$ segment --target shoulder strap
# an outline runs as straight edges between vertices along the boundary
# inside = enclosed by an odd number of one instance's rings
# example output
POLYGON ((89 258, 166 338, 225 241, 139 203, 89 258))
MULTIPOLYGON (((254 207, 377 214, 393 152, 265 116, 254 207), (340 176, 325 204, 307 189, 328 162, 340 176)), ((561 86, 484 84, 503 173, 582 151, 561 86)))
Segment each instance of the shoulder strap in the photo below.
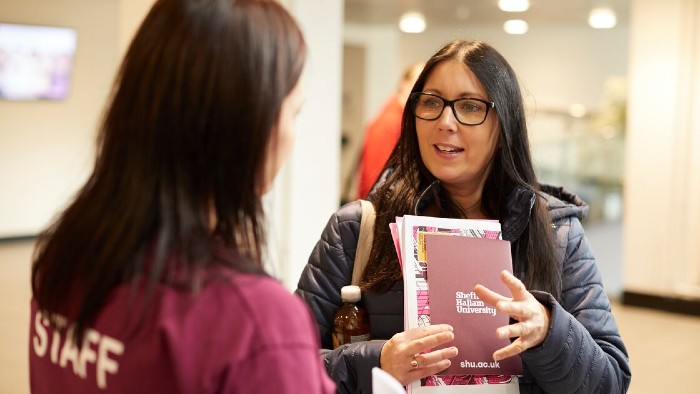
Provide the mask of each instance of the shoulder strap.
POLYGON ((359 285, 363 272, 368 261, 373 239, 373 232, 375 217, 376 216, 373 204, 369 201, 362 199, 360 199, 362 210, 361 222, 353 268, 352 280, 351 284, 355 285, 359 285))

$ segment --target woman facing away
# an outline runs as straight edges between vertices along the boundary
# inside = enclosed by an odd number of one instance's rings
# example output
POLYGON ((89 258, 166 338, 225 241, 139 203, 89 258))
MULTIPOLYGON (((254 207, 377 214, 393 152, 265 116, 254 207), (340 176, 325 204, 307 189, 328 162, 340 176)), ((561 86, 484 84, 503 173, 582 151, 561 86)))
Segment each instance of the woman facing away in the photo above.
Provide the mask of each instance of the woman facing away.
MULTIPOLYGON (((448 368, 458 349, 453 347, 431 350, 462 334, 443 324, 403 331, 403 278, 388 225, 397 217, 407 214, 454 218, 493 219, 501 222, 503 239, 511 242, 514 276, 503 272, 502 279, 513 294, 498 294, 480 285, 475 290, 480 298, 513 318, 512 324, 499 328, 493 335, 511 339, 511 344, 493 353, 496 360, 518 355, 523 359, 524 374, 519 380, 520 393, 623 393, 628 389, 631 378, 628 356, 611 311, 594 258, 580 221, 589 209, 583 201, 563 189, 539 184, 534 172, 529 147, 522 95, 515 73, 505 59, 485 42, 456 40, 446 45, 430 58, 414 86, 403 115, 402 133, 381 177, 369 197, 377 212, 370 257, 361 279, 364 304, 370 317, 371 341, 355 343, 323 351, 327 369, 342 392, 371 392, 370 368, 379 366, 405 385, 448 368)), ((321 336, 322 348, 330 349, 334 314, 341 304, 340 288, 350 283, 362 212, 358 201, 341 207, 330 219, 299 280, 297 293, 311 307, 321 336)))
POLYGON ((33 263, 30 342, 30 378, 32 392, 205 393, 329 393, 335 390, 318 357, 318 340, 311 315, 304 304, 263 271, 262 251, 265 246, 264 215, 261 199, 290 150, 293 138, 293 121, 304 99, 299 82, 307 50, 301 31, 286 10, 273 0, 160 0, 155 3, 132 41, 120 70, 101 129, 98 154, 92 175, 72 203, 40 237, 33 263))

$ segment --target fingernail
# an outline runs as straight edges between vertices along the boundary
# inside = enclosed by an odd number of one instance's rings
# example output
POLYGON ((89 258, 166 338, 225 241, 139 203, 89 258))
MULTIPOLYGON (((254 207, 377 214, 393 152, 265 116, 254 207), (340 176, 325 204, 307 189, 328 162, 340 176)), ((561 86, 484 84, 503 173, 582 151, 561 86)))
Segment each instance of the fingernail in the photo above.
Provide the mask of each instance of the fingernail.
POLYGON ((448 325, 448 330, 450 331, 454 331, 454 328, 450 325, 448 325))
POLYGON ((454 352, 456 356, 459 352, 457 347, 453 347, 451 348, 455 351, 454 352))

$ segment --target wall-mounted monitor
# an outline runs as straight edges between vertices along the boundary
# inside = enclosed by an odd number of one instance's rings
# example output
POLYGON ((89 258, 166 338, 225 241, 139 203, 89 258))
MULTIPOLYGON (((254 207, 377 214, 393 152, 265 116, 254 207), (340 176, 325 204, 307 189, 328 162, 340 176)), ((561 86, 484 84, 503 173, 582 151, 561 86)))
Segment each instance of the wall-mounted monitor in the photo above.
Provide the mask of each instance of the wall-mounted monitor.
POLYGON ((66 98, 69 93, 73 62, 77 44, 77 33, 75 29, 63 27, 42 26, 4 23, 0 23, 0 99, 11 100, 58 100, 66 98))

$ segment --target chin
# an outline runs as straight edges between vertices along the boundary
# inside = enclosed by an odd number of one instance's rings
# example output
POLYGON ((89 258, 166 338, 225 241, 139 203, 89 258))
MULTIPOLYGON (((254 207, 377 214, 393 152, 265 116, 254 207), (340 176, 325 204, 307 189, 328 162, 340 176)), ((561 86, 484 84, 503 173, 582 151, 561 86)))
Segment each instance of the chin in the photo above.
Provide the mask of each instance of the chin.
POLYGON ((462 172, 451 170, 440 169, 436 171, 431 171, 432 175, 442 183, 449 184, 457 183, 461 180, 463 181, 466 175, 462 172))

